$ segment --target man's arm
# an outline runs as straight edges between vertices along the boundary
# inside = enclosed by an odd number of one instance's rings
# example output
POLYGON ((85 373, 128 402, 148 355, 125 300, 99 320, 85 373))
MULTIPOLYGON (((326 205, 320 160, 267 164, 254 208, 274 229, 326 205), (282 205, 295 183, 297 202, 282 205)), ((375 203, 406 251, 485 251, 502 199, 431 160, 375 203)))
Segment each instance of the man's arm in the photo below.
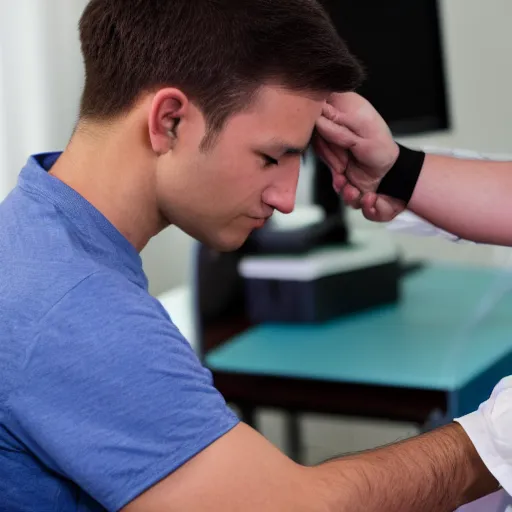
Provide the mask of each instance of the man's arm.
MULTIPOLYGON (((478 242, 503 245, 512 245, 512 210, 510 198, 512 191, 512 162, 497 162, 463 159, 430 154, 426 157, 412 196, 407 205, 402 201, 377 194, 380 183, 396 162, 400 147, 394 142, 388 127, 375 109, 362 97, 354 93, 334 94, 317 124, 319 136, 315 146, 318 154, 327 162, 333 173, 333 184, 348 205, 361 209, 367 219, 383 222, 391 220, 407 206, 410 210, 439 227, 462 238, 478 242)), ((404 169, 400 172, 404 173, 414 173, 414 169, 404 169)))
POLYGON ((257 512, 315 511, 336 512, 450 511, 497 489, 497 482, 486 469, 462 427, 452 424, 427 434, 382 448, 328 462, 319 466, 308 468, 296 464, 286 457, 254 430, 242 423, 172 474, 129 504, 122 512, 168 512, 189 510, 197 512, 228 512, 232 511, 257 512))

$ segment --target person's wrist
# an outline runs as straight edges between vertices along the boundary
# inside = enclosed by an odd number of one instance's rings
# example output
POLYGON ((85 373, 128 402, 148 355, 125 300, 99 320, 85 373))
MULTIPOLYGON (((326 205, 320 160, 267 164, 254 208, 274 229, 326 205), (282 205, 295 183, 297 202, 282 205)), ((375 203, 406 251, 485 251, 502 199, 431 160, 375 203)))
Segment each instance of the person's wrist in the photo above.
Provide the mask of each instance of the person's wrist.
POLYGON ((386 170, 386 174, 391 170, 396 163, 400 154, 400 147, 394 140, 392 150, 390 153, 391 155, 390 162, 387 167, 386 170))
POLYGON ((395 142, 396 158, 388 171, 381 181, 376 192, 379 194, 386 195, 402 201, 407 205, 411 198, 419 178, 424 162, 426 156, 424 152, 409 149, 395 142))

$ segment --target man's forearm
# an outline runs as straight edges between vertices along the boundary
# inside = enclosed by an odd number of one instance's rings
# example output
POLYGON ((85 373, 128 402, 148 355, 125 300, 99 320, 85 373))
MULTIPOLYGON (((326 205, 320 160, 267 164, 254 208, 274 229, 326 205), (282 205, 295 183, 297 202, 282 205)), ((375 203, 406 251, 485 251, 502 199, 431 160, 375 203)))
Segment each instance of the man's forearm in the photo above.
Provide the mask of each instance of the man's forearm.
POLYGON ((444 156, 428 154, 409 205, 410 210, 441 228, 462 238, 482 243, 501 245, 512 245, 512 162, 498 162, 475 160, 464 160, 444 156))
POLYGON ((328 506, 327 510, 334 512, 365 512, 369 511, 390 512, 398 511, 431 512, 453 511, 460 506, 492 492, 498 488, 498 484, 483 464, 472 444, 462 428, 456 424, 452 424, 430 433, 386 447, 347 457, 326 463, 312 470, 320 472, 324 499, 328 506))

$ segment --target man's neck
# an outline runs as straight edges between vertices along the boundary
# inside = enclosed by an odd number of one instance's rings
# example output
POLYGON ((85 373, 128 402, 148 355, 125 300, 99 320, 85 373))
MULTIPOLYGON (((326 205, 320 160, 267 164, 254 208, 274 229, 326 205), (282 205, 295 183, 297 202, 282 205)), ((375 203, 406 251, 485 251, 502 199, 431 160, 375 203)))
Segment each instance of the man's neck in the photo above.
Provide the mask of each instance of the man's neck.
POLYGON ((127 239, 136 249, 140 252, 152 237, 166 227, 166 223, 159 213, 156 200, 154 176, 148 155, 138 153, 133 148, 139 147, 141 141, 130 141, 127 133, 106 132, 100 136, 91 134, 84 130, 78 129, 64 152, 51 169, 49 173, 61 180, 81 195, 107 218, 127 239))

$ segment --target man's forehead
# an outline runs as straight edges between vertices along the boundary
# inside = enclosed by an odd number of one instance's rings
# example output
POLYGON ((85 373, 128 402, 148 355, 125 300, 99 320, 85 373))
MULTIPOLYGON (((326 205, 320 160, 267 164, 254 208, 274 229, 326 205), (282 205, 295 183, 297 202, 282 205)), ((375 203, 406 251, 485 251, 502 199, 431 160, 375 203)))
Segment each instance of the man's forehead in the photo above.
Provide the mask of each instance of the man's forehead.
POLYGON ((314 108, 325 102, 330 95, 328 92, 315 92, 303 90, 295 90, 279 85, 268 85, 260 86, 252 97, 251 105, 247 106, 254 112, 261 112, 264 108, 272 109, 279 108, 280 110, 314 108))
POLYGON ((302 154, 309 147, 316 121, 321 114, 323 105, 329 94, 313 94, 294 91, 278 86, 262 86, 255 94, 245 108, 230 116, 221 135, 224 140, 228 140, 230 144, 235 140, 241 142, 244 138, 254 147, 262 151, 267 151, 277 156, 287 154, 302 154))
POLYGON ((310 129, 308 137, 303 137, 304 142, 298 141, 293 141, 278 137, 273 137, 265 142, 265 147, 272 151, 277 153, 288 154, 302 154, 306 152, 309 147, 311 143, 312 136, 312 132, 310 129))
POLYGON ((313 97, 309 93, 292 91, 282 88, 267 86, 260 91, 251 108, 246 112, 249 120, 256 130, 260 130, 260 134, 268 145, 278 146, 286 149, 290 149, 290 153, 304 151, 309 144, 316 120, 320 116, 327 94, 323 95, 319 94, 313 97))

